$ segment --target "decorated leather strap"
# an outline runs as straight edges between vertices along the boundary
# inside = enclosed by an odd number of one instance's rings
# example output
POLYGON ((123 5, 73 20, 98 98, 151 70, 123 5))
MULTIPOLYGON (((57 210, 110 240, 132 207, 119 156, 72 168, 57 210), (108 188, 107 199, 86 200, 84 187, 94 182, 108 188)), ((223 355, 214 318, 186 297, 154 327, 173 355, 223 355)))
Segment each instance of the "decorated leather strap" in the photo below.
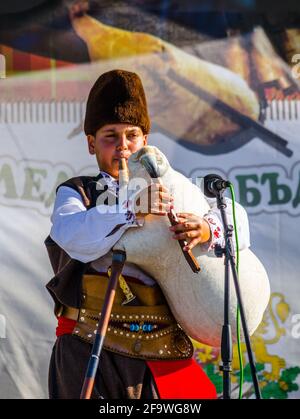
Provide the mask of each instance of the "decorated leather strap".
MULTIPOLYGON (((148 286, 144 284, 132 282, 130 277, 124 276, 127 287, 123 287, 129 295, 135 296, 140 305, 122 304, 124 300, 124 291, 118 284, 104 344, 105 349, 131 357, 149 360, 178 359, 190 359, 193 354, 193 346, 191 341, 178 324, 170 310, 158 285, 148 286)), ((93 343, 95 337, 105 293, 109 279, 108 275, 103 274, 95 275, 85 274, 83 278, 82 288, 83 292, 83 304, 76 314, 76 324, 72 333, 75 336, 86 342, 93 343)), ((62 316, 74 319, 74 309, 65 307, 62 316)))

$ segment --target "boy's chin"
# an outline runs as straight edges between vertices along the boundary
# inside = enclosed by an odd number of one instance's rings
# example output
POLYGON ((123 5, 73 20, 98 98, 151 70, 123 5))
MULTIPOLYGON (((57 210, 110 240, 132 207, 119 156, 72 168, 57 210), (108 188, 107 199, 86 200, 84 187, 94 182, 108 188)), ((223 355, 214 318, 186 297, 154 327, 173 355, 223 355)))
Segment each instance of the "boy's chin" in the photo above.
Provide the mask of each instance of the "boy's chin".
POLYGON ((113 167, 108 168, 104 169, 104 167, 102 170, 110 175, 115 178, 118 178, 119 174, 119 170, 118 163, 116 166, 114 163, 113 167))

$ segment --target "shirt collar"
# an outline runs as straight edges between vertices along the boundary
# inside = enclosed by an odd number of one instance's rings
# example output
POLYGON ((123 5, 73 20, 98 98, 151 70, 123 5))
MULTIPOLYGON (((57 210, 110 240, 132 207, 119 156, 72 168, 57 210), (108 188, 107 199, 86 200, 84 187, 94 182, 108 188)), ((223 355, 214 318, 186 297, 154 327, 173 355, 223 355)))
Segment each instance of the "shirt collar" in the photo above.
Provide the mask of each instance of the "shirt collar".
POLYGON ((100 171, 100 174, 106 179, 110 179, 110 181, 114 182, 118 182, 118 179, 116 179, 108 173, 104 171, 100 171))
POLYGON ((116 179, 105 171, 100 171, 100 172, 97 178, 101 177, 103 179, 107 186, 109 190, 113 192, 116 196, 118 196, 119 190, 119 186, 118 179, 116 179))

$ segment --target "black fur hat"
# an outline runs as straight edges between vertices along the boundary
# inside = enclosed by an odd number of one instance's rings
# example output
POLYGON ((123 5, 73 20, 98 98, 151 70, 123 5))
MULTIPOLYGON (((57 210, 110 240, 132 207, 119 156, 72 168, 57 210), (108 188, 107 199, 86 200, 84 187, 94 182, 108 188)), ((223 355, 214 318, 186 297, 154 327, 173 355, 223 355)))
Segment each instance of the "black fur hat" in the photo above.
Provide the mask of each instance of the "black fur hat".
POLYGON ((112 123, 127 123, 141 127, 144 134, 148 134, 150 130, 150 121, 148 113, 147 104, 144 89, 140 77, 135 73, 122 70, 112 70, 101 75, 97 80, 90 91, 87 103, 84 125, 84 130, 86 135, 90 134, 95 135, 96 131, 104 125, 112 123))

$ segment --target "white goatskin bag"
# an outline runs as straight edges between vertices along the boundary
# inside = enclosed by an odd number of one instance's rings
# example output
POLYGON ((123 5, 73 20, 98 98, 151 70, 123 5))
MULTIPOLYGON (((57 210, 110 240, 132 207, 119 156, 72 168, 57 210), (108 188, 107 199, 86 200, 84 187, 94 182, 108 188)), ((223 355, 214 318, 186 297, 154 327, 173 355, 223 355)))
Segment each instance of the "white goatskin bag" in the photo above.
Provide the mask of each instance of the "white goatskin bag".
MULTIPOLYGON (((126 252, 127 261, 136 264, 155 279, 159 284, 178 323, 190 337, 200 342, 213 346, 220 346, 221 329, 223 324, 224 284, 224 259, 215 257, 214 252, 202 253, 199 244, 193 248, 193 253, 201 267, 201 272, 193 273, 187 262, 177 241, 172 238, 172 233, 169 229, 170 224, 167 216, 147 215, 143 227, 128 229, 115 245, 113 249, 120 249, 126 252)), ((128 162, 130 179, 140 177, 146 179, 149 185, 152 179, 144 166, 154 165, 162 183, 174 193, 174 208, 176 212, 188 212, 203 216, 209 209, 209 205, 202 191, 187 178, 171 168, 165 156, 156 147, 146 146, 131 156, 128 162)), ((250 249, 240 250, 239 280, 249 332, 252 335, 260 323, 269 300, 270 292, 268 277, 263 265, 250 249)), ((230 289, 230 320, 234 339, 236 335, 236 315, 237 303, 233 280, 231 274, 230 289)))

